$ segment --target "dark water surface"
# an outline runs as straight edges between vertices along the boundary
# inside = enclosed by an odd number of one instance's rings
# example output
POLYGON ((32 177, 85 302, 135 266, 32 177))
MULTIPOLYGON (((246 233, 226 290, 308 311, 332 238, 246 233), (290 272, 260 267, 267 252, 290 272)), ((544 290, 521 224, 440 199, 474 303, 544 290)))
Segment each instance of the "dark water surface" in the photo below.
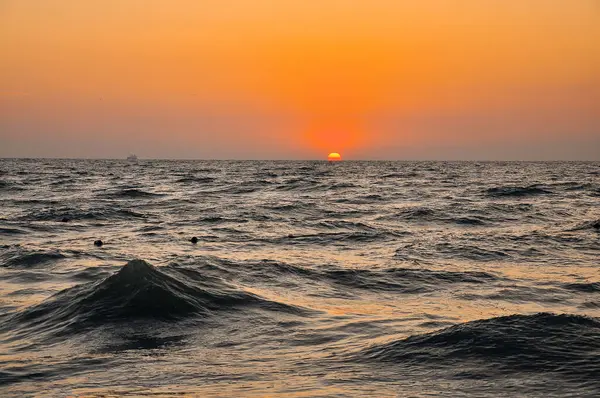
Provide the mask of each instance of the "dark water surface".
POLYGON ((353 162, 163 161, 0 160, 0 396, 124 395, 285 396, 600 396, 600 163, 353 162), (101 248, 92 245, 97 238, 105 242, 101 248), (197 235, 196 246, 188 240, 197 235))

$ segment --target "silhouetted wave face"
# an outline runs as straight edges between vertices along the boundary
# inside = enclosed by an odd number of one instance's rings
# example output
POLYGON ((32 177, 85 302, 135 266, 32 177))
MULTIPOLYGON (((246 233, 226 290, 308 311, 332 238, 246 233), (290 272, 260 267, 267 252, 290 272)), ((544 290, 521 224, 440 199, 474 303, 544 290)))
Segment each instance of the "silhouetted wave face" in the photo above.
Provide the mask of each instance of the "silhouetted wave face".
POLYGON ((465 376, 465 370, 477 372, 472 376, 481 377, 495 377, 501 374, 517 373, 522 371, 538 373, 549 372, 598 379, 600 374, 600 322, 596 319, 573 315, 558 315, 546 313, 532 315, 515 315, 468 322, 433 332, 369 348, 360 353, 356 358, 361 361, 374 361, 392 363, 401 366, 434 367, 457 366, 454 371, 465 376))
POLYGON ((600 302, 600 162, 426 162, 224 161, 0 159, 0 396, 130 396, 165 395, 229 397, 234 396, 306 396, 593 397, 600 396, 600 375, 598 371, 600 302))
POLYGON ((215 278, 203 276, 195 271, 166 267, 159 269, 142 260, 132 260, 114 274, 99 282, 78 285, 58 293, 42 303, 17 314, 10 322, 49 330, 57 327, 63 334, 65 325, 69 332, 76 332, 91 326, 119 322, 127 322, 138 319, 171 321, 193 316, 209 317, 234 308, 254 307, 272 311, 302 314, 304 309, 271 301, 246 292, 236 290, 215 278))

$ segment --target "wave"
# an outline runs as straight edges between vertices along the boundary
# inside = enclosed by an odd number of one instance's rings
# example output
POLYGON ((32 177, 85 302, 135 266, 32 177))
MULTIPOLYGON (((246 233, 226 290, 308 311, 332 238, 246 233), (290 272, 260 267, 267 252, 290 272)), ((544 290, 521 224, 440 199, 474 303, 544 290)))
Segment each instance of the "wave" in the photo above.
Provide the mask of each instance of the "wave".
POLYGON ((191 183, 202 184, 207 184, 212 182, 215 181, 215 178, 206 176, 202 177, 186 176, 188 177, 183 177, 175 181, 178 183, 182 183, 187 184, 191 183))
POLYGON ((111 193, 105 195, 112 198, 147 198, 164 196, 163 194, 153 193, 145 191, 140 189, 134 188, 130 188, 126 189, 122 189, 118 191, 111 193))
POLYGON ((82 284, 59 292, 45 301, 14 316, 10 321, 19 325, 53 331, 59 333, 75 333, 91 327, 109 323, 129 322, 136 320, 174 321, 192 316, 208 317, 238 307, 255 307, 267 310, 297 314, 306 313, 302 308, 271 301, 250 293, 234 289, 217 278, 201 274, 193 270, 169 266, 157 268, 142 260, 132 260, 114 274, 98 282, 82 284))
POLYGON ((319 189, 317 181, 313 179, 301 178, 296 178, 287 180, 276 186, 275 189, 283 191, 310 191, 319 189))
POLYGON ((343 220, 325 220, 317 223, 318 226, 324 228, 333 230, 342 229, 347 229, 357 231, 366 231, 370 232, 379 230, 377 228, 369 225, 365 223, 359 222, 355 222, 343 220))
POLYGON ((250 220, 242 218, 230 218, 214 215, 216 216, 211 216, 203 217, 198 220, 199 223, 208 224, 232 223, 246 223, 250 220))
POLYGON ((436 290, 441 286, 460 283, 467 283, 482 284, 491 282, 498 279, 490 273, 471 271, 458 272, 446 271, 437 271, 426 269, 394 268, 381 270, 349 269, 337 269, 324 271, 322 275, 331 282, 355 288, 365 289, 375 291, 395 291, 405 293, 416 293, 436 290))
POLYGON ((578 183, 572 182, 574 183, 568 183, 564 184, 567 185, 564 189, 567 191, 586 191, 597 192, 599 188, 596 184, 588 183, 578 183))
POLYGON ((596 220, 590 221, 588 221, 580 223, 574 227, 568 230, 569 231, 593 230, 599 231, 600 233, 600 219, 596 220))
POLYGON ((146 214, 127 209, 119 208, 103 208, 89 209, 65 207, 59 207, 46 210, 37 210, 20 217, 19 220, 28 221, 55 221, 59 222, 65 218, 72 221, 85 220, 104 220, 127 219, 134 219, 147 218, 146 214))
POLYGON ((504 261, 511 257, 515 254, 520 255, 526 255, 528 252, 512 252, 500 250, 497 246, 484 248, 482 243, 478 244, 466 244, 458 243, 443 242, 435 244, 410 244, 396 249, 395 258, 407 261, 418 261, 429 260, 436 261, 442 258, 447 259, 460 259, 479 262, 504 261))
POLYGON ((495 187, 487 189, 486 193, 490 196, 497 197, 522 197, 539 195, 550 194, 553 192, 538 185, 531 185, 526 187, 514 186, 507 186, 495 187))
POLYGON ((379 202, 383 202, 389 200, 388 198, 378 194, 369 194, 367 195, 363 195, 355 196, 350 198, 346 197, 340 198, 335 200, 336 203, 360 204, 370 204, 379 202))
POLYGON ((480 226, 487 225, 487 223, 483 220, 479 218, 471 217, 459 217, 451 220, 452 221, 457 224, 462 225, 467 225, 480 226))
POLYGON ((270 205, 264 206, 264 208, 271 211, 284 212, 289 213, 287 212, 292 212, 300 210, 305 210, 314 209, 313 205, 307 203, 297 202, 292 202, 290 203, 283 203, 275 205, 270 205))
POLYGON ((390 178, 394 179, 399 178, 414 178, 419 176, 419 174, 415 172, 407 172, 405 173, 388 173, 381 176, 381 178, 390 178))
POLYGON ((361 242, 366 243, 373 242, 390 241, 401 235, 391 231, 363 230, 364 231, 340 232, 335 232, 295 235, 291 234, 274 240, 274 243, 308 244, 326 245, 344 242, 361 242))
POLYGON ((495 291, 491 293, 483 294, 471 293, 461 294, 460 297, 465 300, 484 300, 497 302, 500 301, 505 301, 515 303, 523 303, 532 302, 550 304, 557 304, 569 299, 563 292, 552 288, 530 287, 526 286, 512 285, 495 291))
POLYGON ((15 250, 7 251, 0 256, 0 267, 13 268, 31 268, 35 267, 67 258, 66 256, 58 251, 43 251, 27 252, 23 249, 18 248, 15 250))
POLYGON ((462 372, 469 368, 469 364, 474 368, 491 373, 524 371, 539 372, 553 372, 577 375, 581 377, 600 377, 600 356, 596 355, 600 347, 600 322, 596 319, 576 315, 541 313, 533 315, 513 315, 469 322, 449 327, 435 332, 412 336, 405 339, 371 347, 357 354, 358 360, 391 363, 408 366, 445 367, 452 365, 462 372))
POLYGON ((326 190, 333 190, 333 191, 346 189, 349 188, 355 188, 358 186, 357 185, 353 183, 343 182, 336 182, 338 183, 324 184, 320 184, 320 187, 326 190))
POLYGON ((563 283, 562 288, 569 290, 574 291, 585 293, 600 293, 600 282, 592 282, 590 283, 576 283, 564 284, 563 283))
POLYGON ((410 208, 404 209, 398 213, 395 217, 399 217, 399 218, 411 220, 430 220, 435 218, 435 211, 432 209, 424 207, 416 207, 414 208, 410 208))
POLYGON ((78 180, 74 178, 65 176, 59 176, 55 177, 54 181, 50 182, 51 187, 52 186, 70 186, 78 182, 78 180))
POLYGON ((90 266, 92 267, 87 267, 82 270, 76 272, 69 275, 70 279, 81 281, 96 281, 101 278, 105 278, 109 276, 110 272, 105 269, 105 267, 95 266, 90 266))
POLYGON ((578 307, 585 310, 588 309, 600 309, 600 302, 588 301, 587 301, 583 303, 578 307))
POLYGON ((6 181, 4 181, 0 180, 0 191, 8 192, 13 191, 22 191, 26 189, 22 186, 17 184, 6 181))
POLYGON ((297 170, 300 171, 315 171, 317 170, 317 166, 315 165, 311 165, 309 166, 301 166, 297 167, 297 170))
POLYGON ((236 195, 240 195, 253 193, 261 190, 261 186, 242 186, 238 184, 231 184, 231 185, 209 191, 209 193, 223 194, 236 195))
POLYGON ((486 218, 478 216, 457 216, 440 211, 425 207, 411 207, 403 209, 398 212, 378 217, 378 220, 387 221, 399 221, 432 222, 463 225, 472 226, 481 226, 488 225, 488 220, 486 218))
POLYGON ((27 234, 27 231, 18 228, 0 227, 0 234, 3 235, 18 235, 27 234))
POLYGON ((479 284, 487 284, 499 280, 496 276, 490 273, 474 271, 464 271, 460 272, 405 268, 365 269, 352 269, 336 267, 310 268, 288 264, 282 262, 265 260, 258 262, 231 263, 227 260, 218 259, 207 263, 216 268, 222 273, 234 274, 248 282, 266 281, 286 284, 290 283, 290 276, 308 279, 312 282, 320 282, 335 286, 339 286, 374 291, 391 291, 399 293, 416 293, 434 291, 445 286, 462 283, 479 284))

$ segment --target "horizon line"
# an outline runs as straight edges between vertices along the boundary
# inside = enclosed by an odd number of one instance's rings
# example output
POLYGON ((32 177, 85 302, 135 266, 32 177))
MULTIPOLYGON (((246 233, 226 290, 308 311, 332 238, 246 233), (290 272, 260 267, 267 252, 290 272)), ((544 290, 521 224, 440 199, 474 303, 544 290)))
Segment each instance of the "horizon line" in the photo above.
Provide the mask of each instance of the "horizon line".
MULTIPOLYGON (((344 159, 337 161, 331 163, 356 162, 484 162, 553 162, 600 162, 600 159, 504 159, 405 159, 364 159, 357 158, 353 159, 344 159)), ((157 158, 147 157, 149 158, 138 157, 136 161, 231 161, 261 161, 284 162, 304 162, 313 161, 330 163, 327 159, 316 158, 296 159, 279 159, 225 158, 157 158)), ((95 160, 128 161, 127 158, 79 157, 0 157, 0 160, 95 160)))

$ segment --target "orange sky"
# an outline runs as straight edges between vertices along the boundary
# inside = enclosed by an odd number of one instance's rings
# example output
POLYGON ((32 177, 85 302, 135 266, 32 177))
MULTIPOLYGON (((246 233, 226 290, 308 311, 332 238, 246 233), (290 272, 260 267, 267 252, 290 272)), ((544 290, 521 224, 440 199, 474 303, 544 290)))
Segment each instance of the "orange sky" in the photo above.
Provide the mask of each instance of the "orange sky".
POLYGON ((0 156, 97 157, 123 157, 133 151, 141 157, 280 159, 325 158, 328 152, 338 151, 347 159, 600 159, 600 3, 595 0, 477 0, 371 1, 191 0, 2 0, 0 10, 0 156))

